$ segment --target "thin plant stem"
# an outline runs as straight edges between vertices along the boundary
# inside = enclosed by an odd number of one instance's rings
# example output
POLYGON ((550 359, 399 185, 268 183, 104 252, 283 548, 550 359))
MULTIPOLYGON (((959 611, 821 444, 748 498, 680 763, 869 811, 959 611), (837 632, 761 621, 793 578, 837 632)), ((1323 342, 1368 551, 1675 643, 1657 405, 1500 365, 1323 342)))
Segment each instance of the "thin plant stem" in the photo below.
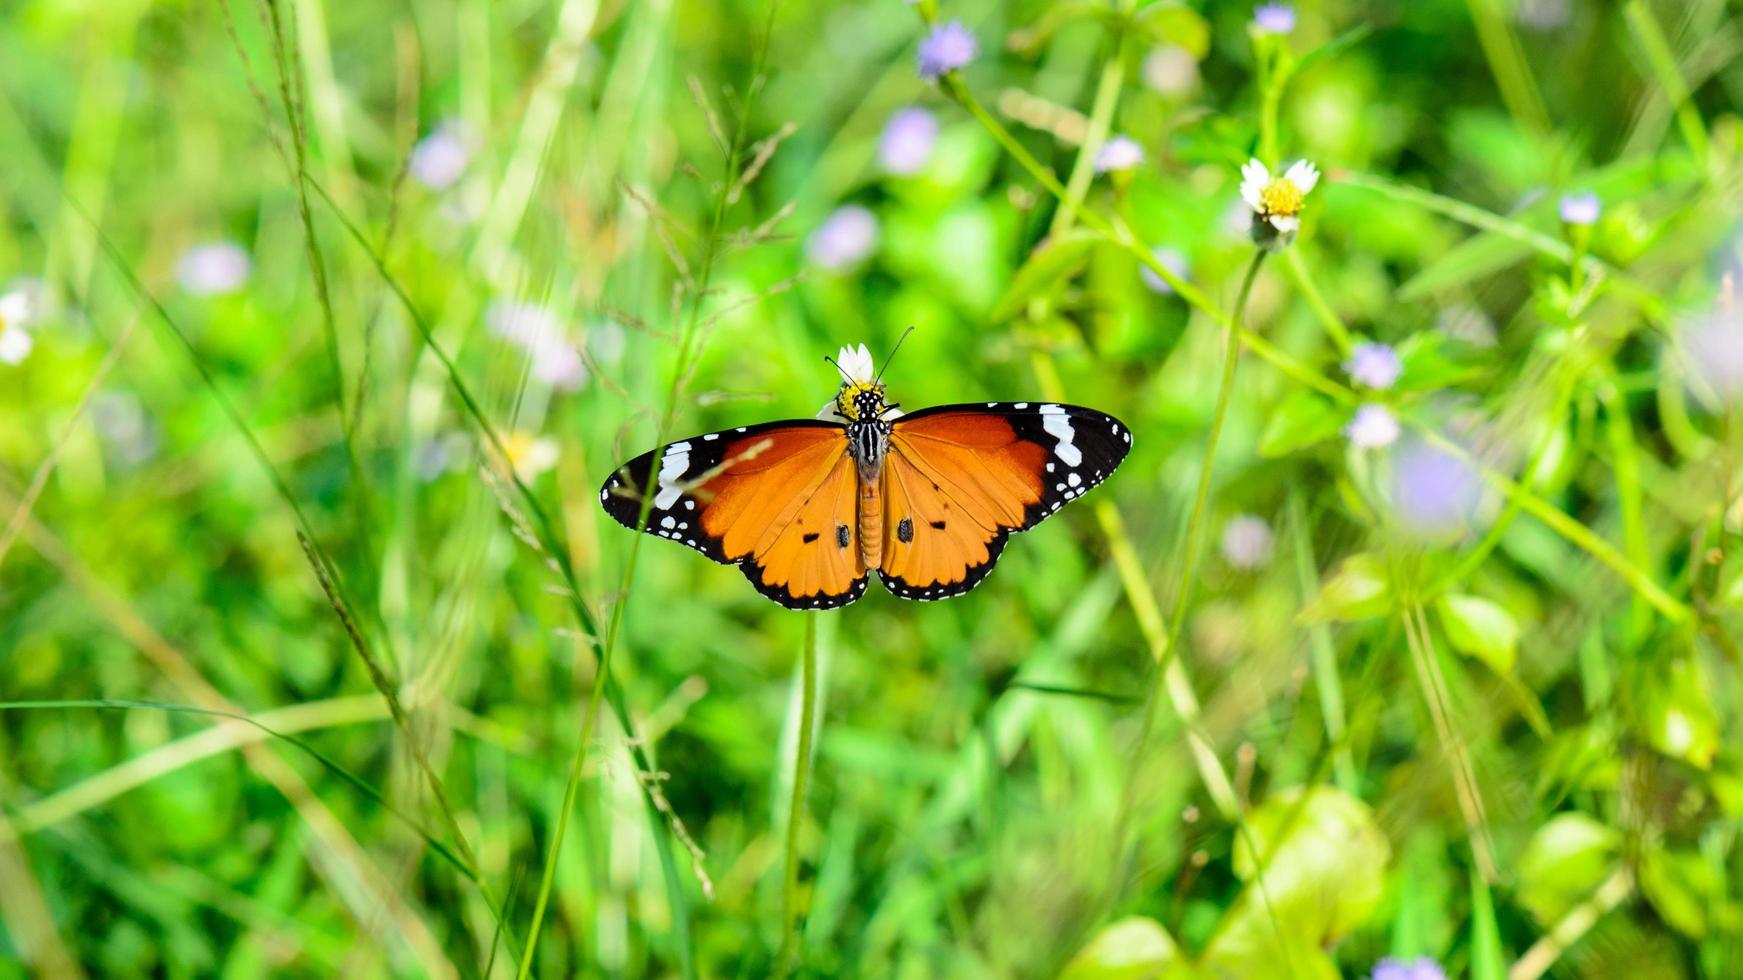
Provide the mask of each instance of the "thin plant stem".
MULTIPOLYGON (((643 534, 651 511, 652 495, 644 493, 620 584, 619 597, 612 610, 582 722, 581 733, 571 764, 557 827, 544 866, 518 979, 527 978, 554 880, 555 867, 584 768, 584 763, 596 725, 601 697, 610 680, 610 668, 632 587, 643 534)), ((718 254, 719 235, 740 171, 740 163, 765 62, 777 4, 771 0, 765 27, 731 146, 726 154, 726 170, 714 203, 697 278, 666 404, 658 422, 656 457, 663 453, 693 356, 702 307, 718 254)))
POLYGON ((1467 827, 1467 836, 1477 870, 1488 883, 1499 879, 1492 843, 1489 837, 1481 794, 1468 750, 1452 723, 1450 697, 1430 639, 1426 617, 1420 604, 1412 602, 1403 611, 1405 631, 1423 697, 1428 707, 1440 742, 1452 765, 1455 794, 1467 827))
POLYGON ((1372 174, 1339 170, 1332 178, 1339 184, 1366 189, 1396 201, 1420 207, 1476 229, 1514 240, 1564 264, 1572 264, 1578 260, 1586 277, 1601 277, 1640 309, 1649 321, 1663 321, 1668 307, 1666 300, 1655 291, 1590 254, 1580 257, 1569 243, 1511 219, 1458 200, 1372 174))
MULTIPOLYGON (((1354 796, 1359 796, 1360 783, 1346 737, 1347 729, 1344 700, 1335 651, 1327 624, 1317 621, 1308 627, 1311 647, 1311 663, 1328 740, 1332 745, 1334 778, 1339 788, 1354 796)), ((1298 490, 1291 488, 1288 519, 1294 542, 1297 575, 1304 603, 1319 593, 1320 586, 1305 509, 1298 490)))
POLYGON ((1668 39, 1643 0, 1628 0, 1622 9, 1630 28, 1629 35, 1639 42, 1666 97, 1673 106, 1681 134, 1703 169, 1710 159, 1706 129, 1697 108, 1693 105, 1687 85, 1681 75, 1668 39))
POLYGON ((775 961, 776 974, 783 977, 791 974, 793 958, 800 953, 801 937, 799 888, 800 838, 804 819, 812 753, 816 688, 816 613, 805 613, 801 666, 801 709, 796 749, 793 762, 791 794, 786 832, 784 871, 781 910, 781 940, 775 961))
MULTIPOLYGON (((514 469, 500 435, 465 382, 450 355, 436 339, 431 326, 371 242, 317 181, 310 184, 329 206, 331 212, 374 265, 378 273, 407 314, 421 340, 437 358, 464 410, 478 430, 480 442, 495 456, 530 516, 535 540, 564 584, 563 592, 587 643, 600 650, 601 633, 596 620, 581 595, 580 585, 567 548, 539 500, 514 469)), ((664 874, 668 877, 668 893, 674 903, 673 918, 679 922, 685 914, 682 890, 671 885, 675 864, 670 831, 665 818, 650 796, 644 793, 644 808, 650 821, 664 874)), ((624 733, 634 762, 642 772, 654 771, 647 747, 639 738, 620 689, 603 673, 599 681, 605 685, 605 697, 624 733)), ((688 946, 680 948, 686 964, 690 961, 688 946)))
MULTIPOLYGON (((1222 371, 1192 509, 1178 567, 1180 583, 1168 625, 1168 632, 1161 658, 1156 664, 1142 711, 1139 732, 1133 744, 1132 761, 1116 815, 1113 839, 1115 876, 1106 905, 1111 905, 1121 888, 1127 843, 1141 769, 1157 719, 1158 707, 1166 689, 1167 668, 1177 654, 1184 621, 1190 605, 1198 558, 1205 532, 1216 455, 1232 395, 1241 346, 1239 335, 1231 330, 1226 337, 1222 371)), ((1255 253, 1242 282, 1235 306, 1235 322, 1240 322, 1259 271, 1267 253, 1262 251, 1255 253)), ((1238 817, 1238 806, 1227 816, 1238 817)))
POLYGON ((1533 134, 1541 134, 1549 130, 1548 113, 1526 61, 1524 52, 1497 0, 1466 0, 1477 31, 1479 42, 1494 74, 1501 96, 1515 122, 1533 134))
MULTIPOLYGON (((1080 207, 1095 176, 1094 162, 1110 130, 1110 124, 1124 80, 1127 44, 1123 31, 1113 38, 1114 52, 1103 65, 1093 102, 1084 141, 1074 163, 1066 185, 1066 197, 1061 201, 1050 228, 1050 235, 1059 236, 1068 230, 1080 211, 1080 207)), ((1121 10, 1130 10, 1130 0, 1122 0, 1121 10)))
POLYGON ((1621 904, 1634 891, 1634 876, 1625 864, 1618 868, 1601 884, 1588 899, 1567 912, 1551 929, 1514 962, 1507 974, 1507 980, 1534 980, 1546 973, 1565 951, 1578 941, 1604 916, 1621 904))
POLYGON ((1319 290, 1301 257, 1301 251, 1298 247, 1287 250, 1285 265, 1293 282, 1340 353, 1348 355, 1352 348, 1352 339, 1348 330, 1319 290))

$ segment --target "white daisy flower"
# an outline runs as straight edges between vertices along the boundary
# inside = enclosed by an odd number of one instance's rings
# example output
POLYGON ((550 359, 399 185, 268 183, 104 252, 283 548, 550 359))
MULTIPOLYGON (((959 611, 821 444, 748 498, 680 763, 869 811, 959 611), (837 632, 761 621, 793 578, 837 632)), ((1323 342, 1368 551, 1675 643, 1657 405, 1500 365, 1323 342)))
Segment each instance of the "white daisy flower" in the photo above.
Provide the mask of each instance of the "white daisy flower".
POLYGON ((1266 166, 1258 159, 1251 159, 1242 169, 1241 197, 1253 213, 1253 234, 1263 244, 1286 244, 1299 229, 1299 216, 1307 196, 1317 184, 1320 175, 1314 164, 1305 160, 1296 161, 1281 176, 1273 177, 1266 166))
POLYGON ((27 357, 33 348, 33 342, 26 328, 35 318, 37 311, 36 298, 27 286, 16 285, 0 296, 0 364, 17 365, 27 357))
POLYGON ((842 371, 855 385, 869 385, 874 381, 876 373, 875 365, 868 347, 863 343, 856 346, 844 346, 839 349, 836 360, 842 371))

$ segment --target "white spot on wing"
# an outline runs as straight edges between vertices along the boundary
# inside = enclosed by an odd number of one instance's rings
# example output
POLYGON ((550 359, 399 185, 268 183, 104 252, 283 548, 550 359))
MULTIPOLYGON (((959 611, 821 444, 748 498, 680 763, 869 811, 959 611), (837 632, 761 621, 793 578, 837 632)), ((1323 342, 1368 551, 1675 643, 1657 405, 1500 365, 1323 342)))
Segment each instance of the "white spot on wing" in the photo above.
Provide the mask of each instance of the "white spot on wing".
POLYGON ((1054 449, 1055 455, 1069 467, 1076 467, 1082 463, 1082 451, 1073 444, 1075 432, 1070 419, 1064 413, 1063 409, 1056 405, 1043 405, 1040 409, 1043 419, 1043 429, 1057 439, 1058 443, 1054 449))
POLYGON ((657 510, 670 510, 677 502, 684 492, 677 482, 689 468, 690 453, 688 442, 682 442, 671 445, 662 458, 658 479, 658 490, 653 501, 653 507, 657 510))

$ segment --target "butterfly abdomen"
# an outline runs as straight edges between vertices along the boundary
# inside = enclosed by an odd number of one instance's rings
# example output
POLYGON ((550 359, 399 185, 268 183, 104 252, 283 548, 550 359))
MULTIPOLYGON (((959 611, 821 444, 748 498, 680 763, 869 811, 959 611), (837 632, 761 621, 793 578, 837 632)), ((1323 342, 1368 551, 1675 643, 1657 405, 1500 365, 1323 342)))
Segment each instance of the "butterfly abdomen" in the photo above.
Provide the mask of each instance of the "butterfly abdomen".
POLYGON ((880 495, 878 475, 874 472, 869 479, 862 467, 859 479, 858 510, 858 532, 862 562, 867 569, 875 569, 881 567, 883 540, 883 503, 880 495))

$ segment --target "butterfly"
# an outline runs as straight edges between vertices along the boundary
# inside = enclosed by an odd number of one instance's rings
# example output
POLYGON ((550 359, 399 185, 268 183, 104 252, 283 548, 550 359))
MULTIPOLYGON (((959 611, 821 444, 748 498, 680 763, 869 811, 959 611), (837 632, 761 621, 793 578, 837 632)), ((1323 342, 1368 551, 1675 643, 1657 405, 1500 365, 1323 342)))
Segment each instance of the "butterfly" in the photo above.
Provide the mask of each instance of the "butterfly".
POLYGON ((690 546, 718 563, 737 565, 759 592, 789 609, 824 609, 857 601, 874 570, 890 592, 907 599, 936 600, 963 594, 985 580, 1012 532, 1028 530, 1106 479, 1129 453, 1130 429, 1109 414, 1073 405, 1031 402, 942 405, 905 414, 887 395, 864 344, 842 348, 833 362, 844 380, 817 418, 768 422, 681 439, 621 464, 599 490, 602 509, 621 524, 690 546))

